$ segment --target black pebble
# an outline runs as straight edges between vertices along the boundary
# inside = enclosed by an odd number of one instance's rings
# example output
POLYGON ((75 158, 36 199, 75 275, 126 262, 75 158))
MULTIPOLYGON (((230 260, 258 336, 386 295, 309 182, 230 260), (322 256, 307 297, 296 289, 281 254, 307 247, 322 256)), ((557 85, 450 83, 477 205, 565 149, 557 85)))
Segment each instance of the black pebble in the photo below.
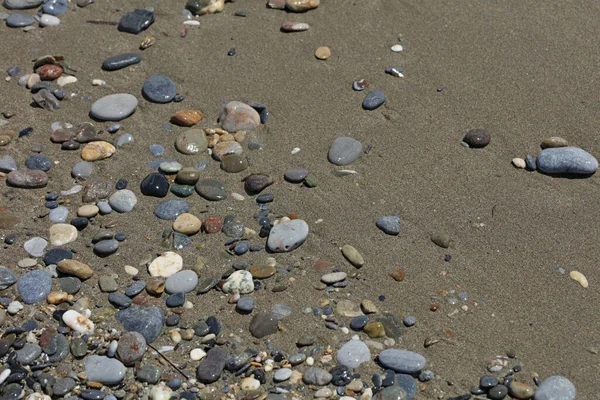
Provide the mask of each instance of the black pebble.
POLYGON ((229 50, 227 54, 229 56, 234 56, 236 54, 236 50, 233 48, 229 50))
POLYGON ((471 148, 482 148, 487 146, 490 142, 491 136, 486 130, 482 129, 472 129, 467 132, 463 139, 463 141, 467 143, 471 148))
POLYGON ((63 142, 60 149, 69 151, 72 150, 78 150, 80 147, 80 143, 77 142, 72 140, 68 140, 70 141, 63 142))
POLYGON ((58 207, 59 205, 57 201, 46 201, 45 203, 45 207, 49 209, 54 209, 58 207))
POLYGON ((122 178, 117 181, 115 186, 117 190, 122 190, 127 188, 128 182, 127 180, 122 178))
POLYGON ((28 136, 33 132, 33 128, 31 126, 20 131, 18 136, 21 137, 28 136))
POLYGON ((120 242, 124 241, 127 238, 125 234, 123 233, 116 233, 114 237, 114 239, 120 242))
POLYGON ((144 178, 140 184, 140 189, 142 193, 147 196, 157 197, 161 198, 167 196, 169 189, 169 184, 167 179, 162 174, 158 173, 151 173, 144 178))
POLYGON ((76 227, 77 230, 80 231, 84 229, 88 226, 89 222, 88 218, 84 217, 76 217, 70 221, 70 224, 76 227))
POLYGON ((4 243, 8 245, 11 245, 15 243, 18 237, 17 234, 12 233, 12 234, 7 235, 4 240, 4 243))

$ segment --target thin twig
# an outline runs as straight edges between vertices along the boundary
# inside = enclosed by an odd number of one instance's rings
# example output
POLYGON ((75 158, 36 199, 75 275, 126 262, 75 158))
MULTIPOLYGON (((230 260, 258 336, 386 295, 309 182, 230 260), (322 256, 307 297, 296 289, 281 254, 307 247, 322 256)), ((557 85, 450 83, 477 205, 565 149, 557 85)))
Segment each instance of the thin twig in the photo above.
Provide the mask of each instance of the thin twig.
POLYGON ((148 346, 155 351, 166 361, 186 379, 186 380, 190 378, 182 371, 172 362, 167 358, 153 346, 151 344, 147 343, 148 346))

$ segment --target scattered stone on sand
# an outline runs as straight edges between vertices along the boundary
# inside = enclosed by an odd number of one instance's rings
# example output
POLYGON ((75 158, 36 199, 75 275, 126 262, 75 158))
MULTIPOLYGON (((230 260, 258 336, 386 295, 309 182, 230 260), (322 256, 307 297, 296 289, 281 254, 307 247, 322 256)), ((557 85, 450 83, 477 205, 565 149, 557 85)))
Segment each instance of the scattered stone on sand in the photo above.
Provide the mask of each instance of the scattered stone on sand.
POLYGON ((83 362, 85 367, 85 371, 88 381, 97 382, 107 385, 113 385, 119 383, 125 378, 126 368, 120 361, 103 356, 95 355, 89 355, 83 362))
POLYGON ((205 384, 213 383, 219 379, 222 373, 229 356, 226 350, 220 347, 216 347, 209 350, 206 356, 197 367, 196 374, 198 381, 205 384))
POLYGON ((46 299, 52 288, 52 278, 50 274, 43 270, 34 270, 21 276, 17 282, 17 286, 19 294, 25 304, 32 304, 46 299))
POLYGON ((331 163, 339 166, 348 165, 355 161, 362 151, 362 144, 356 139, 348 137, 339 137, 334 140, 331 145, 328 154, 328 159, 331 163))
POLYGON ((447 233, 443 232, 436 232, 431 234, 430 238, 433 243, 442 248, 448 248, 450 245, 451 240, 449 235, 447 233))
POLYGON ((68 224, 55 224, 50 227, 49 237, 50 243, 54 246, 61 246, 65 244, 73 242, 78 238, 78 232, 74 225, 68 224))
POLYGON ((113 56, 105 60, 102 65, 102 69, 109 71, 113 71, 128 67, 129 66, 137 64, 141 61, 141 56, 135 53, 125 53, 119 55, 113 56))
POLYGON ((397 215, 393 215, 391 216, 386 216, 379 218, 376 222, 376 226, 385 233, 389 235, 399 235, 400 231, 400 217, 397 215))
POLYGON ((299 32, 308 30, 310 28, 309 24, 305 23, 297 22, 285 21, 281 26, 281 31, 286 32, 299 32))
POLYGON ((569 144, 567 140, 563 138, 554 136, 543 140, 540 146, 542 149, 553 148, 565 147, 569 146, 569 144))
POLYGON ((552 376, 542 381, 535 392, 534 400, 576 400, 576 391, 575 387, 570 380, 562 376, 552 376))
POLYGON ((380 90, 376 90, 367 94, 362 103, 363 109, 368 110, 374 110, 384 104, 386 100, 384 93, 380 90))
POLYGON ((289 252, 300 246, 306 239, 309 232, 309 228, 307 223, 300 219, 295 219, 289 221, 283 222, 276 225, 271 229, 268 237, 267 244, 268 249, 273 252, 289 252))
POLYGON ((111 195, 108 202, 111 208, 116 211, 120 213, 125 213, 129 212, 133 210, 137 203, 137 198, 132 191, 127 189, 117 191, 111 195))
POLYGON ((362 267, 365 263, 363 258, 361 254, 354 247, 350 245, 344 245, 342 248, 342 253, 347 260, 354 266, 358 268, 362 267))
POLYGON ((138 332, 145 338, 147 343, 151 343, 159 337, 162 331, 165 321, 164 313, 160 308, 154 307, 140 307, 135 305, 131 307, 117 312, 115 316, 116 318, 128 332, 138 332))
POLYGON ((490 143, 491 136, 487 130, 481 129, 472 129, 467 132, 462 141, 469 145, 469 147, 474 148, 481 148, 485 147, 490 143))
POLYGON ((118 25, 118 30, 124 32, 136 34, 148 28, 154 21, 154 12, 150 10, 146 9, 137 9, 133 11, 125 14, 124 14, 120 21, 118 25))
POLYGON ((233 101, 224 103, 219 119, 222 128, 228 132, 233 133, 241 130, 248 131, 252 131, 260 125, 260 116, 256 110, 244 103, 237 101, 233 101))
POLYGON ((407 350, 391 349, 387 349, 378 354, 378 361, 386 368, 388 368, 400 373, 414 374, 426 368, 427 363, 424 357, 419 354, 407 350))
POLYGON ((252 293, 254 290, 253 276, 249 271, 234 271, 227 279, 223 286, 223 292, 228 293, 232 293, 245 294, 252 293))
POLYGON ((574 147, 561 147, 557 148, 548 148, 543 150, 538 154, 536 162, 537 169, 544 174, 553 175, 569 174, 573 175, 588 176, 593 175, 598 168, 598 162, 596 158, 589 153, 582 149, 574 147))
POLYGON ((189 127, 198 124, 204 117, 202 112, 198 110, 187 109, 185 110, 179 110, 172 116, 170 120, 173 124, 185 127, 189 127))
POLYGON ((171 251, 167 251, 156 258, 149 264, 148 270, 151 275, 155 277, 162 277, 167 278, 178 272, 182 269, 183 264, 183 260, 181 256, 176 253, 171 251))
POLYGON ((9 173, 6 180, 8 185, 18 188, 29 189, 33 189, 42 188, 46 186, 49 180, 48 176, 44 171, 38 170, 17 170, 9 173))
POLYGON ((162 74, 154 74, 147 78, 143 86, 142 92, 145 98, 150 101, 156 103, 167 103, 172 101, 177 93, 177 90, 174 82, 168 77, 162 74))
POLYGON ((113 94, 102 97, 92 104, 90 112, 92 117, 102 121, 120 121, 128 117, 134 113, 137 107, 138 101, 135 96, 125 93, 113 94))
POLYGON ((255 315, 250 322, 249 329, 250 332, 255 338, 260 339, 267 336, 277 333, 279 326, 279 320, 276 315, 266 312, 262 312, 255 315))
POLYGON ((363 342, 359 340, 354 339, 345 343, 338 351, 336 355, 337 360, 340 364, 353 369, 358 368, 361 364, 365 362, 370 361, 371 357, 370 351, 367 345, 363 342))
POLYGON ((315 57, 320 60, 326 60, 331 56, 331 52, 330 48, 325 46, 320 46, 322 47, 317 48, 315 52, 315 57))

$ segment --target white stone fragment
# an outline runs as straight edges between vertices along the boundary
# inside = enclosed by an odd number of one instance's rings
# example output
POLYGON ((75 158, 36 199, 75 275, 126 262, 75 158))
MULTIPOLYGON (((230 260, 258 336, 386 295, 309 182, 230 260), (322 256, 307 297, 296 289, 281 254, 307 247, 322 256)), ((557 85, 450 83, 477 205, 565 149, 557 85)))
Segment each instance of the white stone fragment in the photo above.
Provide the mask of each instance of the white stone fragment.
POLYGON ((174 274, 182 269, 183 261, 182 257, 178 254, 169 250, 168 252, 163 253, 158 257, 152 261, 148 268, 150 274, 155 277, 162 277, 167 278, 174 274))
POLYGON ((68 310, 62 315, 63 322, 72 329, 80 333, 89 335, 94 333, 94 323, 86 317, 74 310, 68 310))

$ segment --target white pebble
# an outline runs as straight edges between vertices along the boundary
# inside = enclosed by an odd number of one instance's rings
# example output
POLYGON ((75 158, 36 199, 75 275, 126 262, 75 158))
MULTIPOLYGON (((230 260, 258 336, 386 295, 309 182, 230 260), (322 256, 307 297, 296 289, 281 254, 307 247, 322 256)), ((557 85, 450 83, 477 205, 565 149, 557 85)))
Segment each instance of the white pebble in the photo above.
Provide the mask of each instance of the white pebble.
POLYGON ((94 323, 83 315, 74 310, 68 310, 62 315, 63 322, 72 329, 82 334, 87 334, 89 335, 94 333, 94 323))
POLYGON ((8 313, 12 315, 16 314, 17 313, 21 310, 22 310, 24 306, 20 302, 16 301, 14 301, 10 303, 7 309, 8 313))
POLYGON ((403 46, 399 44, 398 44, 391 46, 391 50, 394 52, 402 52, 403 50, 403 46))
POLYGON ((171 389, 163 384, 159 385, 157 385, 152 388, 148 397, 152 400, 168 400, 171 398, 172 394, 172 389, 171 389))
POLYGON ((11 369, 9 368, 6 369, 0 373, 0 385, 5 382, 5 381, 11 373, 11 369))
POLYGON ((56 26, 60 24, 60 19, 55 16, 47 14, 42 14, 39 21, 41 26, 56 26))
POLYGON ((577 271, 571 271, 569 274, 570 277, 581 285, 581 287, 586 288, 589 286, 587 278, 581 273, 577 271))
POLYGON ((520 158, 513 158, 512 161, 513 166, 520 169, 524 169, 526 166, 526 162, 524 159, 520 158))
POLYGON ((240 194, 233 192, 231 195, 233 199, 238 200, 236 201, 241 201, 245 200, 244 196, 240 194))
POLYGON ((194 20, 187 20, 182 24, 192 26, 198 26, 200 25, 200 21, 194 20))
POLYGON ((240 386, 242 390, 246 391, 250 391, 259 389, 260 387, 260 381, 252 377, 248 377, 244 379, 243 379, 240 386))
POLYGON ((51 400, 51 397, 42 393, 38 392, 36 392, 31 394, 25 399, 28 400, 51 400))
POLYGON ((310 366, 314 365, 314 359, 313 357, 309 357, 306 359, 306 363, 309 367, 310 366))
POLYGON ((83 186, 81 185, 76 185, 71 188, 65 191, 61 191, 60 193, 62 196, 66 196, 80 192, 83 188, 83 186))
POLYGON ((34 332, 32 331, 30 331, 27 335, 26 339, 27 343, 32 343, 37 344, 38 342, 38 340, 34 332))
POLYGON ((170 332, 170 334, 171 340, 175 343, 180 343, 182 340, 181 334, 180 334, 179 330, 174 330, 170 332))
POLYGON ((92 81, 92 85, 95 86, 105 86, 106 84, 107 83, 103 80, 99 79, 93 79, 92 81))
POLYGON ((291 154, 296 154, 302 150, 298 147, 295 147, 291 152, 291 154))
POLYGON ((341 329, 342 333, 347 334, 349 333, 349 329, 346 327, 342 327, 341 329))
POLYGON ((56 81, 57 85, 60 87, 62 87, 68 84, 74 83, 78 81, 78 79, 74 76, 62 74, 56 81))
POLYGON ((133 276, 137 275, 139 272, 139 270, 132 266, 128 265, 127 264, 124 268, 126 273, 133 276))
POLYGON ((188 300, 186 300, 183 305, 183 308, 186 309, 190 309, 194 308, 194 307, 193 303, 188 300))
POLYGON ((118 347, 118 341, 116 340, 111 341, 111 342, 107 351, 107 356, 111 358, 113 358, 115 355, 117 351, 118 347))
POLYGON ((199 348, 194 348, 190 353, 190 357, 193 361, 197 361, 201 360, 206 356, 206 352, 199 348))

